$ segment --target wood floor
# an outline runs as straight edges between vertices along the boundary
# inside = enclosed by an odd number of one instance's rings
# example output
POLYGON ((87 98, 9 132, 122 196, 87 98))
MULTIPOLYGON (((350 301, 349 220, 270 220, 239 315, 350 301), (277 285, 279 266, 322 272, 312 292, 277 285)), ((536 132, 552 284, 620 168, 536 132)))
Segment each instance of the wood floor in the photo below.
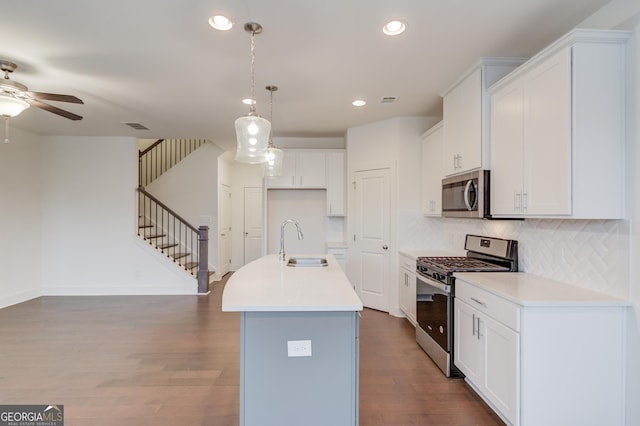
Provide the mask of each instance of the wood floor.
MULTIPOLYGON (((210 296, 43 297, 0 310, 0 404, 64 404, 66 426, 102 426, 125 425, 140 426, 239 425, 239 314, 220 311, 223 283, 215 283, 210 296)), ((445 378, 415 342, 414 330, 407 321, 372 310, 365 310, 361 317, 360 362, 360 425, 499 425, 503 424, 462 380, 445 378)))

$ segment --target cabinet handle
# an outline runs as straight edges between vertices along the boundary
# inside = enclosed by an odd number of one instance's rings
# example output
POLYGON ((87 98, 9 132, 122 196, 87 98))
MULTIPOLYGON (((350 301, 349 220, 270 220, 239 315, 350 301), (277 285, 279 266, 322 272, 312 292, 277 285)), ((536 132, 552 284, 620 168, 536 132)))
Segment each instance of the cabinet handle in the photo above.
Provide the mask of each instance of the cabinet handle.
POLYGON ((472 314, 472 336, 475 336, 476 334, 476 318, 475 314, 472 314))
POLYGON ((481 337, 480 330, 480 318, 478 315, 477 320, 477 337, 479 341, 481 337))
POLYGON ((295 176, 293 176, 291 177, 292 181, 292 187, 295 186, 295 176))
POLYGON ((473 297, 470 298, 470 299, 480 305, 486 307, 486 303, 479 300, 473 297))
POLYGON ((522 210, 524 213, 527 209, 528 199, 528 194, 525 192, 523 192, 522 197, 522 210))
POLYGON ((516 212, 520 210, 521 202, 521 193, 519 192, 514 192, 514 211, 516 211, 516 212))

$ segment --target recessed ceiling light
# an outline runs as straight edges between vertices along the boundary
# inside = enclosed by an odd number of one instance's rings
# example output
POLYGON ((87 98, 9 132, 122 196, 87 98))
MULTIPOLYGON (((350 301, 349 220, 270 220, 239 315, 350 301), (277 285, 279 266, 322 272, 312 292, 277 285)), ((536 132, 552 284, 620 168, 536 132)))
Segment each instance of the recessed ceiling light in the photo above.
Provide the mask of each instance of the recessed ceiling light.
POLYGON ((365 105, 366 105, 366 101, 361 99, 357 99, 359 100, 354 100, 352 103, 352 105, 357 107, 361 107, 365 105))
POLYGON ((383 26, 383 33, 387 35, 393 36, 398 35, 404 32, 406 28, 406 24, 402 21, 398 20, 392 20, 383 26))
POLYGON ((215 15, 209 18, 209 25, 215 29, 223 31, 226 31, 231 29, 234 23, 226 17, 222 15, 215 15))

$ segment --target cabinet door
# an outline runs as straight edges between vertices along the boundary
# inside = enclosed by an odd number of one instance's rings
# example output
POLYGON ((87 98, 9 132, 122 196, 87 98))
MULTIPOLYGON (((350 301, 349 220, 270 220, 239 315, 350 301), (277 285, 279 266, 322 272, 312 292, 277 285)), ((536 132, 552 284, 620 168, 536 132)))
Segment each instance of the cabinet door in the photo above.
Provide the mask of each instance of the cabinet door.
POLYGON ((491 216, 499 216, 503 215, 511 217, 522 215, 521 207, 522 201, 523 168, 523 134, 524 130, 523 85, 519 79, 502 88, 491 95, 491 135, 490 139, 491 153, 491 216))
POLYGON ((477 386, 481 386, 483 366, 483 344, 479 337, 479 332, 478 328, 479 322, 479 312, 462 301, 454 299, 454 363, 467 378, 470 381, 477 386))
POLYGON ((345 216, 345 154, 342 152, 328 152, 326 155, 326 176, 327 198, 327 216, 345 216))
POLYGON ((494 405, 512 424, 516 424, 519 396, 518 386, 519 380, 519 334, 488 316, 482 315, 480 322, 479 330, 481 339, 484 343, 484 352, 483 356, 484 362, 484 375, 481 387, 484 394, 494 405))
POLYGON ((408 299, 408 281, 407 272, 403 268, 399 268, 398 279, 398 292, 399 305, 400 309, 404 312, 407 317, 409 316, 408 299))
POLYGON ((443 113, 445 126, 444 131, 444 145, 443 166, 445 175, 455 174, 479 168, 482 164, 482 69, 478 68, 443 97, 443 113))
POLYGON ((523 211, 526 216, 545 215, 571 215, 571 70, 570 49, 564 49, 528 73, 525 78, 525 94, 524 173, 523 211))
POLYGON ((410 322, 415 326, 417 322, 417 312, 416 289, 416 274, 410 271, 407 275, 408 284, 407 282, 407 299, 406 303, 408 310, 408 315, 410 322))
POLYGON ((325 152, 298 152, 296 160, 296 182, 295 186, 306 188, 326 188, 326 175, 325 152))
POLYGON ((282 169, 282 176, 266 178, 265 180, 267 188, 293 188, 295 183, 296 161, 296 156, 295 152, 284 150, 282 169))
POLYGON ((421 195, 422 199, 422 213, 426 216, 441 216, 442 208, 442 188, 441 183, 443 175, 442 167, 443 145, 443 127, 442 122, 434 127, 425 137, 422 143, 422 191, 421 195))

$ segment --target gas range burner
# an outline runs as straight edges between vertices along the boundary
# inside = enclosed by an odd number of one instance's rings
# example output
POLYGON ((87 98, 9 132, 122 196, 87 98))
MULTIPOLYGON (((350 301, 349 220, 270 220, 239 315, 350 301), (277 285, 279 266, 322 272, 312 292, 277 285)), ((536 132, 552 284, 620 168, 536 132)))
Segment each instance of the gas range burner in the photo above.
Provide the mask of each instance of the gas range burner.
POLYGON ((418 262, 424 266, 430 266, 446 272, 469 272, 492 271, 508 271, 510 268, 501 265, 487 262, 469 257, 419 257, 418 262))

